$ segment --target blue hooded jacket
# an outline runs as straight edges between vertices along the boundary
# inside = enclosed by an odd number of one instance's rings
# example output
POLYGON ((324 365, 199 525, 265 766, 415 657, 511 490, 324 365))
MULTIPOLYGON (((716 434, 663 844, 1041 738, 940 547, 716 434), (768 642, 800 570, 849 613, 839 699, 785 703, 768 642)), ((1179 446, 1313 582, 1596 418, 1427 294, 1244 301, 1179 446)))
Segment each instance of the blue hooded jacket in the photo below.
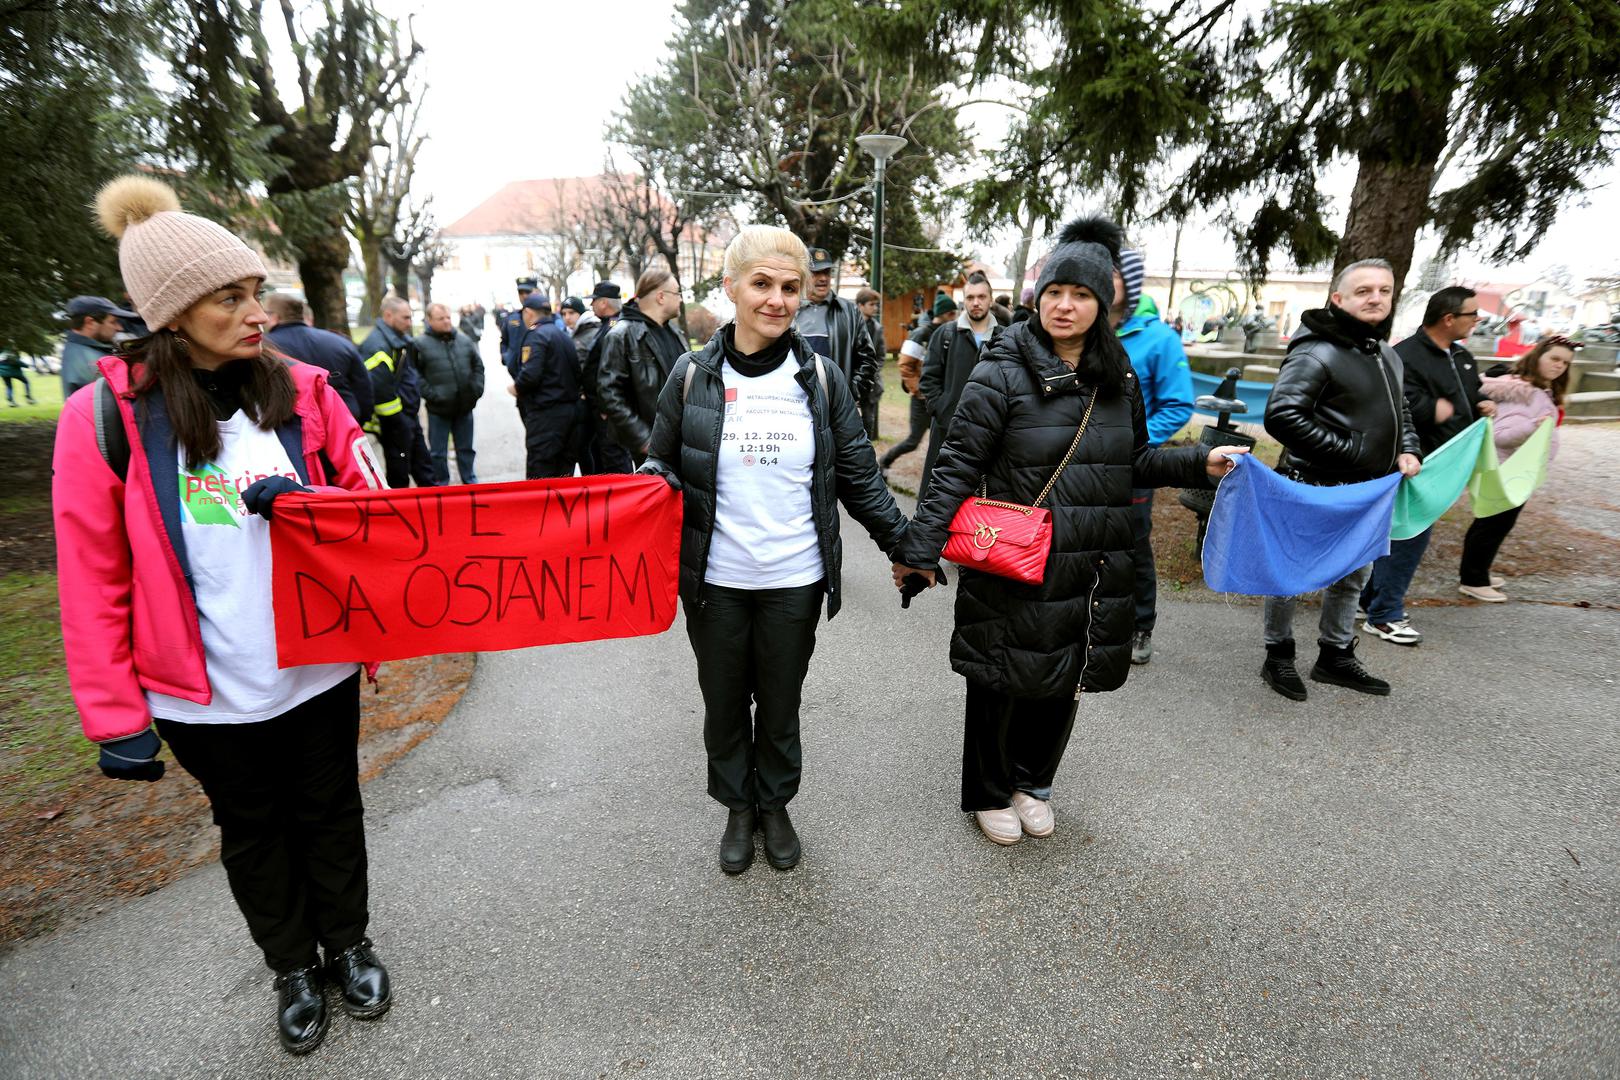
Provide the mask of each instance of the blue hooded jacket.
POLYGON ((1139 380, 1147 421, 1147 435, 1149 446, 1160 446, 1176 434, 1191 418, 1194 394, 1189 365, 1179 335, 1159 319, 1156 306, 1145 296, 1136 313, 1120 326, 1117 332, 1139 380))

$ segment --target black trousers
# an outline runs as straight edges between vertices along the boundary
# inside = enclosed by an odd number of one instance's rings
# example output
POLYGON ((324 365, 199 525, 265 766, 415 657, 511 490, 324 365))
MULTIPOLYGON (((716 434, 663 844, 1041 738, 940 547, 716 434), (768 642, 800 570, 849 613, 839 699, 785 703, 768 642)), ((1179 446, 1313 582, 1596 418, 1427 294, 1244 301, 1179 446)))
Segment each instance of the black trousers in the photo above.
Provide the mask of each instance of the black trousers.
POLYGON ((331 955, 360 941, 369 921, 367 860, 358 773, 359 673, 280 716, 256 723, 214 724, 157 720, 157 727, 181 766, 199 781, 210 801, 221 839, 221 857, 234 899, 272 970, 284 972, 318 963, 317 944, 331 955))
POLYGON ((1489 517, 1475 518, 1465 535, 1460 565, 1460 584, 1475 587, 1489 587, 1491 568, 1502 544, 1513 528, 1523 507, 1520 506, 1489 517))
POLYGON ((580 467, 582 475, 615 474, 628 474, 635 471, 636 465, 627 451, 617 443, 612 434, 612 428, 605 418, 586 408, 580 442, 584 448, 581 453, 580 467))
POLYGON ((929 430, 930 416, 925 399, 919 396, 911 396, 909 412, 910 429, 906 438, 889 449, 883 456, 880 463, 884 469, 889 468, 898 458, 916 450, 929 430))
POLYGON ((701 603, 684 605, 688 634, 697 660, 698 679, 705 705, 704 739, 708 762, 708 793, 733 811, 755 806, 765 809, 783 808, 798 791, 802 767, 799 713, 802 687, 814 647, 823 589, 822 583, 791 588, 748 590, 705 584, 701 603))
POLYGON ((388 416, 377 416, 377 435, 381 446, 386 480, 390 489, 409 487, 411 472, 412 435, 408 419, 401 413, 388 416))
POLYGON ((409 413, 403 414, 409 429, 409 475, 418 487, 430 487, 438 485, 431 454, 425 437, 419 414, 409 413))
POLYGON ((1134 541, 1133 555, 1135 578, 1134 587, 1135 619, 1134 630, 1151 632, 1156 626, 1156 570, 1151 540, 1154 488, 1132 490, 1134 541))
POLYGON ((1023 699, 1007 695, 969 679, 966 694, 961 809, 966 812, 1010 807, 1014 791, 1022 791, 1042 799, 1048 799, 1075 720, 1077 701, 1071 698, 1023 699))
POLYGON ((563 405, 540 408, 520 397, 518 406, 525 429, 526 479, 556 478, 572 476, 579 457, 583 405, 563 405))

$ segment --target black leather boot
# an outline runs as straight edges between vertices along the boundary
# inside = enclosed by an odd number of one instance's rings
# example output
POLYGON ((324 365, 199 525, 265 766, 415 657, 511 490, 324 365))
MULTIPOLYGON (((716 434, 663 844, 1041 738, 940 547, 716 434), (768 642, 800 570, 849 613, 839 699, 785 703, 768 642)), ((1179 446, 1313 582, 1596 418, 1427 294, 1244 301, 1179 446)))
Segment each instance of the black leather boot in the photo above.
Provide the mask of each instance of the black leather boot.
POLYGON ((761 827, 764 833, 765 847, 768 862, 776 869, 787 870, 797 865, 801 856, 800 842, 785 807, 771 810, 761 809, 759 815, 761 827))
POLYGON ((368 938, 363 940, 328 959, 329 978, 340 988, 343 1008, 348 1015, 358 1020, 373 1020, 385 1014, 391 1006, 391 986, 387 970, 376 956, 368 938))
POLYGON ((737 874, 746 870, 751 864, 755 855, 753 835, 756 827, 756 815, 753 807, 742 810, 730 810, 720 848, 720 863, 723 871, 729 874, 737 874))
POLYGON ((1278 693, 1293 700, 1302 701, 1307 699, 1306 688, 1295 667, 1295 643, 1291 639, 1279 643, 1266 645, 1267 657, 1261 672, 1262 679, 1278 693))
POLYGON ((302 1055, 315 1050, 323 1040, 329 1025, 329 1017, 322 989, 322 978, 320 968, 313 966, 276 975, 274 985, 277 995, 278 1021, 278 1038, 283 1048, 291 1054, 302 1055))
POLYGON ((1320 655, 1310 674, 1313 681, 1323 682, 1348 688, 1362 693, 1379 696, 1387 696, 1390 692, 1390 685, 1385 681, 1372 676, 1362 665, 1355 655, 1355 650, 1358 639, 1353 639, 1348 646, 1334 646, 1324 643, 1320 644, 1320 655))

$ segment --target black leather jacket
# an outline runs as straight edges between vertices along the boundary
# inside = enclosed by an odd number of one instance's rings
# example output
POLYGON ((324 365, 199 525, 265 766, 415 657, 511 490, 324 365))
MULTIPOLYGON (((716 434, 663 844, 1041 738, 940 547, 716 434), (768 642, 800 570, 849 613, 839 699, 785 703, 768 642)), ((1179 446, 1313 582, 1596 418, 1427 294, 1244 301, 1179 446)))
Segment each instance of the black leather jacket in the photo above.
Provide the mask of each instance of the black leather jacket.
POLYGON ((828 298, 828 329, 830 357, 843 373, 857 401, 864 400, 879 377, 881 364, 877 350, 869 334, 865 318, 854 303, 835 294, 828 298))
POLYGON ((1366 350, 1304 326, 1292 338, 1265 410, 1265 430, 1283 445, 1286 455, 1278 470, 1292 473, 1304 482, 1323 485, 1361 482, 1393 473, 1400 453, 1422 454, 1403 389, 1403 363, 1384 340, 1373 341, 1366 350))
POLYGON ((649 443, 659 397, 676 360, 686 350, 676 327, 649 319, 632 300, 623 306, 620 317, 603 338, 594 396, 619 445, 638 456, 649 443))
MULTIPOLYGON (((894 560, 908 525, 880 476, 876 460, 849 386, 836 365, 825 364, 825 393, 808 343, 792 329, 793 357, 783 363, 798 363, 797 380, 807 393, 815 431, 815 453, 811 480, 813 516, 824 567, 828 620, 838 612, 841 601, 840 503, 868 532, 879 548, 894 560)), ((678 478, 684 493, 679 592, 687 603, 700 603, 716 511, 719 449, 724 425, 723 334, 718 334, 701 350, 683 354, 660 393, 649 455, 640 471, 678 478), (685 385, 688 365, 696 365, 689 390, 685 385)))

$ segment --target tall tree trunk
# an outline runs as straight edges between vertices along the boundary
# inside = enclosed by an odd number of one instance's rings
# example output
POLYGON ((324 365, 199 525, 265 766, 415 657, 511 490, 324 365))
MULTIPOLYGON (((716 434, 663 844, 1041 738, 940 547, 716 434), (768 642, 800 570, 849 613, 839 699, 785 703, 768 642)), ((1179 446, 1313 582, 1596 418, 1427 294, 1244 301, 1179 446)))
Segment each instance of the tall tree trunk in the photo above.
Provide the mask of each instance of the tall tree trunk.
POLYGON ((1172 321, 1175 310, 1175 292, 1179 271, 1179 250, 1185 223, 1185 216, 1178 219, 1174 238, 1171 270, 1170 274, 1165 316, 1168 321, 1172 321))
POLYGON ((1334 274, 1350 263, 1367 258, 1384 258, 1394 267, 1396 300, 1412 262, 1416 237, 1428 215, 1428 198, 1435 167, 1435 158, 1407 166, 1389 161, 1380 153, 1371 150, 1361 156, 1346 226, 1334 262, 1334 274))
POLYGON ((389 259, 391 288, 394 294, 400 298, 409 300, 409 282, 411 271, 411 264, 409 260, 401 260, 389 259))
POLYGON ((369 320, 378 316, 385 289, 382 249, 382 240, 381 236, 363 235, 358 238, 360 258, 365 280, 365 308, 361 313, 362 320, 369 320))
POLYGON ((340 216, 331 224, 331 228, 306 240, 300 247, 297 260, 304 291, 316 326, 348 336, 345 292, 343 274, 349 262, 350 252, 342 220, 340 216))
POLYGON ((425 264, 417 267, 416 272, 420 293, 420 298, 424 313, 427 306, 432 303, 432 282, 436 268, 425 264))
POLYGON ((1009 267, 1010 275, 1014 283, 1015 301, 1020 303, 1029 262, 1029 258, 1036 226, 1039 218, 1032 210, 1027 220, 1021 219, 1015 222, 1022 236, 1016 245, 1012 261, 1009 267))

